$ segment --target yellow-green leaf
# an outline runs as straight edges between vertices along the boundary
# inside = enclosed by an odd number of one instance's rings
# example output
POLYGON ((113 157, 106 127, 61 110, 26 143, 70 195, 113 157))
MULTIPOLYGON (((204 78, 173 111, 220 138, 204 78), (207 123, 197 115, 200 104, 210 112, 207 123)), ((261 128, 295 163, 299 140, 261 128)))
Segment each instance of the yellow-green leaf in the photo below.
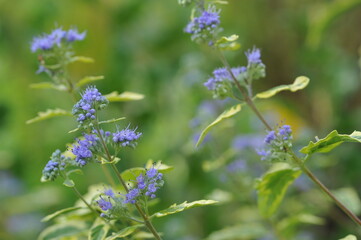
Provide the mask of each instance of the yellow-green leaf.
POLYGON ((279 163, 274 165, 272 169, 263 176, 257 183, 256 187, 258 194, 258 205, 261 215, 268 218, 272 216, 279 206, 284 197, 287 189, 293 182, 302 172, 299 170, 293 169, 287 164, 283 163, 279 163))
POLYGON ((238 38, 238 35, 232 35, 228 37, 222 37, 218 40, 217 41, 215 45, 221 50, 237 50, 242 46, 239 43, 235 42, 238 38))
POLYGON ((90 63, 94 63, 94 59, 89 57, 80 56, 76 56, 72 58, 70 62, 77 62, 90 63))
POLYGON ((293 92, 303 89, 308 85, 310 80, 306 77, 304 76, 300 76, 296 78, 293 84, 286 85, 282 85, 275 87, 263 92, 256 94, 255 98, 263 99, 272 97, 273 96, 282 91, 286 91, 287 90, 293 92))
POLYGON ((109 224, 104 224, 104 220, 103 222, 100 218, 96 218, 89 232, 88 233, 88 240, 105 240, 110 226, 109 224))
POLYGON ((57 224, 51 226, 45 229, 40 235, 38 239, 39 240, 48 240, 61 239, 65 239, 66 237, 75 236, 87 230, 87 226, 85 222, 75 221, 69 221, 69 222, 57 224))
POLYGON ((125 117, 121 117, 121 118, 112 119, 103 121, 100 121, 99 124, 112 123, 126 119, 125 117))
POLYGON ((41 220, 41 222, 46 222, 51 220, 65 213, 66 213, 76 210, 83 208, 81 207, 71 207, 63 209, 62 209, 55 212, 49 215, 48 215, 41 220))
POLYGON ((110 236, 105 239, 107 240, 113 240, 128 236, 129 235, 133 233, 134 231, 143 226, 145 226, 142 224, 137 224, 139 225, 135 225, 128 227, 127 227, 121 230, 116 233, 114 233, 110 236))
POLYGON ((145 168, 147 169, 151 169, 149 168, 153 167, 159 171, 159 172, 164 173, 168 172, 174 169, 174 167, 172 166, 167 165, 162 163, 162 161, 159 161, 155 162, 151 159, 149 159, 146 164, 145 168))
POLYGON ((59 109, 49 109, 44 112, 38 112, 38 116, 29 120, 26 121, 26 124, 30 124, 36 122, 37 122, 48 119, 59 116, 71 116, 73 115, 69 112, 65 110, 61 109, 57 108, 59 109))
POLYGON ((218 116, 216 120, 215 120, 204 129, 201 134, 197 142, 196 146, 199 146, 202 142, 207 134, 213 127, 221 122, 226 119, 236 115, 240 110, 241 112, 242 104, 238 104, 234 106, 233 106, 222 113, 222 114, 218 116))
POLYGON ((39 83, 29 84, 30 88, 41 89, 53 89, 61 91, 67 91, 67 87, 64 85, 60 84, 56 84, 49 82, 43 82, 39 83))
POLYGON ((168 208, 159 212, 155 213, 151 216, 151 218, 156 217, 162 217, 180 212, 191 208, 203 206, 210 205, 217 203, 217 201, 211 200, 199 200, 197 201, 196 201, 189 203, 186 201, 179 205, 175 204, 172 205, 168 208))
POLYGON ((101 80, 105 79, 104 78, 104 76, 87 76, 83 78, 76 83, 76 87, 78 87, 78 88, 89 83, 101 80))
POLYGON ((110 102, 120 102, 129 101, 142 100, 144 97, 144 95, 142 94, 131 92, 124 92, 120 94, 116 91, 113 91, 113 92, 106 95, 105 96, 109 101, 110 102))
POLYGON ((345 142, 356 142, 361 143, 361 132, 359 131, 354 131, 353 133, 349 135, 345 134, 340 134, 335 130, 328 135, 326 137, 315 142, 311 142, 305 147, 300 150, 301 153, 308 154, 312 154, 317 152, 324 153, 328 152, 345 142))

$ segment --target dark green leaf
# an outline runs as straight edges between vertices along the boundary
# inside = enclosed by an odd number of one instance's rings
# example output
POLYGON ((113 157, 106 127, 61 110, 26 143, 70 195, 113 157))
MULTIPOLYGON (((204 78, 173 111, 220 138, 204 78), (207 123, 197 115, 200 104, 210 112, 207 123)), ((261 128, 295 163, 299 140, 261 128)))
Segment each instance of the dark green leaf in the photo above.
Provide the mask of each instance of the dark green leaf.
POLYGON ((324 153, 328 152, 345 142, 356 142, 361 143, 361 132, 357 131, 355 131, 351 134, 350 135, 344 134, 340 134, 335 130, 328 135, 326 137, 315 142, 311 142, 305 147, 300 150, 301 153, 308 154, 312 154, 317 152, 324 153))

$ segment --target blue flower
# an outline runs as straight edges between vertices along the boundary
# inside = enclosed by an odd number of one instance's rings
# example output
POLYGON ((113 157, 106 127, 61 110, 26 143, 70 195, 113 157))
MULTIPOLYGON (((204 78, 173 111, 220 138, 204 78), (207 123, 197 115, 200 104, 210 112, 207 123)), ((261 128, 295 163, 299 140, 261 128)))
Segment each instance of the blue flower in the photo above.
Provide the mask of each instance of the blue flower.
POLYGON ((282 136, 283 140, 287 140, 292 138, 291 133, 292 135, 292 131, 290 126, 288 125, 283 125, 279 130, 279 134, 282 136))
POLYGON ((97 136, 93 134, 84 134, 84 140, 79 140, 78 138, 77 145, 73 145, 72 152, 76 157, 75 160, 79 166, 84 167, 89 161, 93 160, 93 153, 92 151, 98 143, 99 140, 97 136))
POLYGON ((69 159, 62 155, 60 150, 55 150, 50 159, 44 168, 42 172, 42 181, 52 181, 56 179, 60 174, 60 171, 64 170, 64 169, 66 165, 66 161, 69 159))
POLYGON ((45 35, 41 37, 35 37, 33 40, 31 44, 31 50, 32 52, 36 52, 38 50, 49 50, 53 47, 54 43, 47 35, 45 35))
POLYGON ((92 121, 96 119, 96 111, 102 109, 107 106, 108 102, 108 101, 98 90, 95 86, 89 86, 85 91, 82 96, 82 100, 81 98, 74 106, 72 111, 73 115, 77 115, 77 121, 79 122, 80 126, 92 123, 92 121))
POLYGON ((136 132, 136 129, 132 130, 133 129, 129 129, 129 125, 128 127, 122 130, 115 133, 113 133, 113 139, 114 143, 119 144, 124 147, 128 146, 135 147, 137 143, 136 141, 139 139, 142 134, 143 133, 136 132))
POLYGON ((260 60, 261 56, 260 49, 254 47, 252 50, 250 48, 249 50, 245 52, 245 54, 247 58, 248 62, 249 65, 254 64, 262 63, 261 58, 260 60))
POLYGON ((112 189, 110 188, 106 189, 105 189, 104 193, 105 195, 110 197, 113 198, 115 197, 115 195, 112 189))
POLYGON ((265 138, 264 142, 268 144, 272 144, 270 143, 277 138, 276 137, 275 131, 269 131, 266 137, 265 138))
POLYGON ((96 202, 98 203, 98 204, 100 208, 104 211, 106 211, 112 208, 113 206, 111 202, 109 201, 107 201, 102 198, 96 202))
POLYGON ((65 36, 67 42, 80 41, 84 39, 86 35, 86 32, 85 31, 81 33, 79 33, 77 29, 69 29, 66 34, 66 38, 65 36))
POLYGON ((224 68, 218 68, 213 71, 213 76, 208 79, 206 83, 204 83, 204 87, 205 85, 208 89, 209 90, 216 90, 219 88, 221 88, 223 83, 228 82, 233 82, 232 77, 233 79, 232 75, 236 78, 241 74, 246 71, 247 71, 247 68, 243 67, 239 67, 231 68, 232 76, 230 73, 227 68, 223 67, 224 68))
POLYGON ((126 198, 124 202, 125 203, 130 203, 134 204, 136 203, 136 199, 139 195, 140 194, 140 190, 137 188, 133 188, 135 189, 131 189, 126 195, 126 198))

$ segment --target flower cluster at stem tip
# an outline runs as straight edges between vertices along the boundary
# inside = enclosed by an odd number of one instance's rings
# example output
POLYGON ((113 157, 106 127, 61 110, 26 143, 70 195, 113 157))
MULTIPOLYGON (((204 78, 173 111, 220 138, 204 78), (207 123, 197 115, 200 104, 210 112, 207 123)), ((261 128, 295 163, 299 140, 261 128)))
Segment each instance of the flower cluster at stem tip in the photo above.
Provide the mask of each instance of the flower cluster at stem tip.
POLYGON ((44 168, 42 172, 42 181, 52 181, 56 179, 60 174, 60 171, 63 171, 66 166, 66 164, 69 159, 64 156, 58 148, 56 151, 54 151, 50 159, 44 168))
POLYGON ((34 52, 41 50, 45 51, 53 49, 53 47, 57 46, 60 47, 62 42, 69 43, 71 43, 75 41, 80 41, 84 39, 86 35, 86 32, 79 33, 77 29, 70 29, 67 31, 63 30, 61 27, 55 29, 49 34, 44 34, 40 36, 34 38, 31 44, 31 51, 34 52))
POLYGON ((275 130, 269 131, 264 140, 265 143, 268 148, 269 149, 265 149, 257 150, 258 155, 262 156, 261 160, 281 161, 287 158, 288 152, 287 154, 287 149, 291 148, 292 146, 292 138, 293 140, 291 127, 288 125, 284 125, 275 130))
POLYGON ((117 133, 113 133, 113 139, 114 143, 119 144, 123 147, 129 146, 131 147, 135 147, 137 143, 136 140, 138 140, 142 134, 143 133, 136 132, 136 129, 132 130, 133 129, 129 129, 129 125, 127 128, 116 132, 117 133))
POLYGON ((82 97, 74 106, 72 111, 73 115, 77 115, 77 120, 79 124, 79 127, 83 126, 84 127, 92 126, 92 124, 96 118, 96 111, 104 108, 108 105, 109 101, 101 94, 95 86, 89 86, 82 95, 82 97))
POLYGON ((199 16, 198 17, 194 17, 188 24, 184 30, 187 33, 191 34, 192 36, 191 35, 192 40, 202 41, 206 41, 210 45, 214 44, 212 40, 217 32, 220 21, 219 10, 218 10, 213 6, 211 6, 206 10, 201 11, 199 16))
POLYGON ((137 186, 137 187, 130 189, 126 196, 124 203, 129 203, 134 204, 139 200, 141 196, 147 196, 151 198, 155 198, 156 197, 155 193, 159 188, 163 186, 164 182, 162 173, 159 173, 158 170, 153 167, 148 170, 147 170, 145 175, 142 174, 138 176, 136 180, 137 186))

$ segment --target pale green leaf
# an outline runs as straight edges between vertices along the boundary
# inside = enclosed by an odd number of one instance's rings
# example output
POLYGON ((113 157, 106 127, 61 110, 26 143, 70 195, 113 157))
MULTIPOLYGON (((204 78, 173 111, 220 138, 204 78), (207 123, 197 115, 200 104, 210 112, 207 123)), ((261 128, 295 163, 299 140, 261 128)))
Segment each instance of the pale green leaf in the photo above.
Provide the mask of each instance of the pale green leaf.
POLYGON ((239 37, 238 35, 234 34, 228 37, 222 36, 224 37, 222 37, 218 40, 217 40, 216 44, 220 44, 230 42, 232 42, 238 39, 239 37))
POLYGON ((180 212, 191 208, 203 206, 210 205, 217 203, 217 201, 211 200, 199 200, 197 201, 196 201, 189 203, 186 201, 179 205, 175 204, 172 205, 168 208, 159 212, 153 214, 151 217, 162 217, 180 212))
POLYGON ((154 239, 154 235, 153 234, 148 232, 141 231, 136 233, 133 236, 134 239, 154 239))
POLYGON ((63 185, 67 187, 74 187, 75 185, 74 181, 68 178, 64 180, 63 185))
POLYGON ((89 57, 81 56, 75 56, 71 58, 70 62, 77 62, 90 63, 94 63, 94 59, 89 57))
POLYGON ((83 208, 81 207, 71 207, 63 209, 62 209, 55 212, 49 215, 48 215, 41 220, 41 222, 46 222, 51 220, 65 213, 66 213, 76 210, 83 208))
POLYGON ((70 170, 66 172, 66 176, 69 176, 74 173, 82 175, 83 173, 84 172, 80 169, 74 169, 70 170))
POLYGON ((26 121, 26 124, 30 124, 36 122, 42 121, 48 119, 59 116, 71 116, 73 115, 69 112, 65 110, 61 109, 49 109, 44 112, 38 112, 38 116, 29 120, 26 121))
POLYGON ((300 76, 298 77, 297 77, 293 84, 286 85, 282 85, 275 87, 263 92, 256 94, 255 98, 262 99, 270 98, 271 97, 282 91, 286 91, 287 90, 293 92, 303 89, 308 85, 310 80, 306 77, 304 76, 300 76))
POLYGON ((144 97, 144 95, 142 94, 131 92, 124 92, 120 94, 116 91, 113 91, 113 92, 106 95, 105 96, 109 101, 110 102, 120 102, 129 101, 142 100, 144 97))
POLYGON ((245 224, 234 225, 236 226, 227 227, 215 232, 211 233, 206 239, 207 240, 225 240, 246 239, 257 239, 267 235, 270 232, 263 225, 256 223, 243 223, 245 224))
POLYGON ((84 222, 76 221, 69 221, 69 222, 53 225, 45 229, 40 235, 38 239, 39 240, 46 240, 63 239, 66 237, 75 236, 80 234, 86 231, 87 230, 87 226, 84 222))
POLYGON ((125 237, 131 234, 139 228, 145 225, 141 224, 137 224, 139 225, 135 225, 128 227, 127 227, 121 230, 116 233, 114 233, 110 236, 105 239, 107 240, 114 240, 120 238, 125 237))
POLYGON ((104 76, 87 76, 83 78, 76 83, 76 87, 78 87, 78 88, 82 86, 96 81, 103 80, 104 78, 104 76))
POLYGON ((357 215, 359 215, 361 212, 361 202, 356 190, 352 188, 342 188, 332 191, 332 192, 339 201, 343 204, 353 213, 357 215))
POLYGON ((338 240, 357 240, 357 237, 354 235, 350 234, 345 237, 341 239, 338 240))
POLYGON ((123 120, 127 118, 123 117, 120 117, 122 118, 118 118, 114 119, 116 118, 112 119, 103 121, 101 121, 97 124, 105 124, 117 122, 123 120))
POLYGON ((61 84, 56 84, 49 82, 40 82, 42 83, 38 83, 30 84, 30 88, 41 89, 54 89, 60 91, 66 91, 68 90, 66 86, 61 84))
POLYGON ((278 163, 280 164, 275 164, 273 168, 262 177, 257 183, 256 187, 258 194, 258 205, 261 215, 265 217, 271 217, 275 212, 281 203, 285 195, 286 191, 288 187, 302 172, 299 170, 292 169, 288 164, 282 163, 278 163))
POLYGON ((100 218, 96 218, 89 232, 88 233, 88 240, 105 240, 108 232, 109 230, 109 224, 105 224, 100 218))
POLYGON ((101 158, 101 164, 114 164, 118 163, 121 159, 117 157, 111 156, 112 157, 112 161, 111 162, 104 158, 101 158))
POLYGON ((240 111, 241 111, 242 104, 238 104, 234 106, 233 106, 225 111, 220 115, 218 116, 216 120, 215 120, 204 129, 201 134, 197 142, 196 146, 199 146, 202 142, 207 134, 214 126, 218 124, 224 120, 229 118, 235 115, 240 111))
POLYGON ((232 35, 228 37, 222 37, 218 40, 217 41, 215 45, 221 50, 237 50, 242 46, 239 43, 235 42, 238 38, 238 35, 232 35))
POLYGON ((305 147, 300 150, 301 153, 308 154, 312 154, 317 152, 324 153, 328 152, 345 142, 356 142, 361 143, 361 132, 357 131, 355 131, 351 134, 350 135, 344 134, 340 134, 335 130, 328 135, 326 137, 315 142, 311 142, 305 147))

